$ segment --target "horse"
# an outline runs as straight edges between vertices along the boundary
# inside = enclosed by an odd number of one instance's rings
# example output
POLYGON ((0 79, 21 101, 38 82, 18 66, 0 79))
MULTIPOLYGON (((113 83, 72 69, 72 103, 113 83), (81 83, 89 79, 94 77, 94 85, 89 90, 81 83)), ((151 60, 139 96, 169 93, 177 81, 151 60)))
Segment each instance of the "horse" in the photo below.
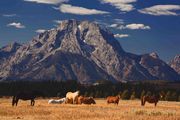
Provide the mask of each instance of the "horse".
POLYGON ((48 101, 48 104, 61 104, 65 102, 66 100, 66 98, 62 98, 57 100, 52 99, 48 101))
POLYGON ((107 104, 113 103, 118 105, 120 98, 120 96, 108 96, 107 99, 107 104))
POLYGON ((15 96, 14 94, 12 101, 12 106, 16 105, 17 106, 19 99, 24 100, 31 100, 31 106, 34 106, 35 104, 35 98, 40 96, 44 97, 44 94, 42 92, 38 91, 25 91, 27 92, 23 91, 18 92, 15 96))
POLYGON ((77 104, 82 104, 82 102, 84 98, 83 96, 79 96, 77 100, 77 104))
POLYGON ((78 99, 78 103, 76 104, 96 104, 95 100, 91 97, 87 97, 79 96, 78 99))
MULTIPOLYGON (((66 98, 65 104, 73 104, 73 99, 71 98, 72 99, 68 99, 66 98)), ((76 101, 76 103, 77 103, 77 102, 76 101)))
POLYGON ((149 96, 151 95, 145 95, 141 97, 141 105, 144 106, 145 106, 146 101, 149 103, 154 103, 155 107, 156 106, 160 98, 162 98, 162 96, 160 93, 159 95, 155 95, 149 96))
POLYGON ((72 104, 73 104, 77 103, 77 99, 79 95, 79 91, 75 91, 77 92, 72 93, 74 92, 68 92, 66 95, 67 102, 68 100, 72 100, 72 104))

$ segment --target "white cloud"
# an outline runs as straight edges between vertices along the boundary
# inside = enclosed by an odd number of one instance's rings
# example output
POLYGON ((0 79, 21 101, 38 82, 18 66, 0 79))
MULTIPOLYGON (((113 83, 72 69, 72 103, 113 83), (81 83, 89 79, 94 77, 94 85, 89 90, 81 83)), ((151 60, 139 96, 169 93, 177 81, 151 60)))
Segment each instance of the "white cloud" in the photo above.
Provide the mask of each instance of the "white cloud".
POLYGON ((145 30, 146 29, 151 29, 151 27, 147 25, 142 24, 138 24, 134 23, 125 25, 116 23, 110 25, 107 27, 118 29, 129 29, 134 30, 141 29, 145 30))
POLYGON ((8 27, 12 26, 13 27, 20 29, 25 28, 25 26, 18 22, 16 22, 18 23, 15 22, 7 24, 8 27))
POLYGON ((107 3, 111 5, 116 7, 118 9, 124 12, 128 12, 134 10, 135 9, 133 5, 132 4, 138 0, 99 0, 103 3, 107 3))
POLYGON ((110 27, 118 29, 129 29, 134 30, 141 29, 145 30, 146 29, 151 29, 151 27, 143 24, 138 24, 135 23, 131 24, 124 25, 118 24, 113 24, 108 27, 110 27))
POLYGON ((118 24, 114 23, 116 24, 112 24, 108 27, 114 28, 117 28, 118 26, 118 24))
POLYGON ((140 13, 153 15, 157 16, 164 15, 173 15, 175 16, 180 15, 175 12, 176 10, 180 10, 180 5, 156 5, 151 7, 150 7, 139 10, 138 10, 140 13))
POLYGON ((46 31, 45 29, 39 29, 35 31, 37 32, 35 33, 42 33, 46 31))
POLYGON ((79 15, 86 15, 101 14, 108 14, 109 12, 99 10, 93 9, 89 9, 82 7, 74 6, 67 4, 62 4, 62 6, 61 4, 59 8, 62 13, 67 13, 79 15))
POLYGON ((18 15, 15 14, 4 14, 1 16, 6 17, 13 17, 18 15))
POLYGON ((54 4, 54 5, 66 2, 70 1, 68 0, 23 0, 27 2, 32 2, 46 4, 54 4))
POLYGON ((119 38, 125 38, 130 36, 127 34, 115 34, 114 37, 119 38))
POLYGON ((125 26, 125 28, 134 30, 137 29, 151 29, 150 26, 147 26, 143 24, 139 24, 133 23, 134 24, 129 24, 125 26))
POLYGON ((56 10, 59 10, 59 7, 53 7, 55 6, 51 7, 56 10))

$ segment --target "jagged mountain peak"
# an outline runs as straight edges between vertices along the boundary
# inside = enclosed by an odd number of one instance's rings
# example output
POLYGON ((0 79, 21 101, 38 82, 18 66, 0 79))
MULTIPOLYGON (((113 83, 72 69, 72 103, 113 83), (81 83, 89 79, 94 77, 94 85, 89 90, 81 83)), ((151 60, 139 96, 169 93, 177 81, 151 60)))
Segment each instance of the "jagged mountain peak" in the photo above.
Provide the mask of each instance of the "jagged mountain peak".
MULTIPOLYGON (((102 79, 114 81, 144 80, 164 79, 171 80, 179 80, 178 74, 164 62, 160 60, 157 54, 153 53, 145 55, 137 55, 125 52, 122 48, 119 42, 115 39, 113 34, 107 30, 101 27, 96 23, 87 21, 67 20, 63 20, 57 27, 39 34, 35 37, 29 42, 18 47, 13 54, 9 54, 6 60, 2 60, 0 64, 0 78, 7 79, 19 80, 23 79, 34 80, 65 80, 74 79, 79 81, 83 83, 96 81, 102 79)), ((0 55, 5 56, 5 55, 0 52, 0 55)))
POLYGON ((8 52, 12 52, 17 49, 17 48, 21 46, 22 45, 16 42, 13 42, 11 43, 10 44, 5 46, 6 47, 1 48, 0 50, 8 52))
POLYGON ((159 59, 159 57, 157 53, 155 52, 151 52, 153 53, 148 54, 155 59, 159 59))
POLYGON ((99 49, 99 47, 102 43, 102 45, 107 44, 111 46, 115 46, 112 48, 115 49, 122 53, 124 52, 117 40, 113 37, 113 34, 106 30, 101 28, 97 23, 86 21, 69 20, 65 20, 60 23, 57 28, 52 29, 44 32, 45 33, 41 33, 30 42, 29 47, 33 49, 41 48, 41 50, 45 49, 47 49, 43 51, 51 52, 58 49, 59 50, 63 51, 76 53, 81 54, 86 54, 90 52, 92 52, 97 49, 99 49))

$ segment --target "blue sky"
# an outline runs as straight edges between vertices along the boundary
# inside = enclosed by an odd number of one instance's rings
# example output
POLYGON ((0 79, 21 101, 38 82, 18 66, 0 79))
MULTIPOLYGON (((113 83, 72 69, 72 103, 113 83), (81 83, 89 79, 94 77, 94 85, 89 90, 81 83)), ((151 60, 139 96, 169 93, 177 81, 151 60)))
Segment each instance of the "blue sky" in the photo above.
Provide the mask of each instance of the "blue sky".
POLYGON ((21 43, 25 43, 29 41, 40 32, 50 29, 56 26, 59 21, 67 19, 87 20, 97 22, 103 26, 105 26, 112 31, 117 39, 125 50, 132 53, 141 54, 153 52, 157 52, 161 59, 168 61, 172 58, 177 54, 180 54, 180 0, 0 0, 0 47, 1 47, 15 41, 21 43))

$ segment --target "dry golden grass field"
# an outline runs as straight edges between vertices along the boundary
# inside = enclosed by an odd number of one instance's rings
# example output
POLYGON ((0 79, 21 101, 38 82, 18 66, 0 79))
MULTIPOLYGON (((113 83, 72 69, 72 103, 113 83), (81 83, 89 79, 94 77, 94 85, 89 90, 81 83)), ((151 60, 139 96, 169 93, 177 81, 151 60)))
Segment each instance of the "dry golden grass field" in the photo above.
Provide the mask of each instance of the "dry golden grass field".
POLYGON ((18 106, 16 107, 12 107, 11 104, 11 99, 4 98, 0 99, 0 120, 14 120, 18 119, 23 120, 180 120, 180 102, 170 102, 160 101, 157 106, 158 107, 154 107, 154 104, 148 104, 148 102, 144 108, 140 104, 140 100, 120 100, 120 102, 118 106, 113 104, 107 105, 105 100, 96 100, 97 105, 81 105, 59 104, 48 104, 48 99, 43 100, 41 99, 36 100, 36 103, 34 107, 29 106, 30 102, 31 101, 21 101, 20 99, 18 106))

